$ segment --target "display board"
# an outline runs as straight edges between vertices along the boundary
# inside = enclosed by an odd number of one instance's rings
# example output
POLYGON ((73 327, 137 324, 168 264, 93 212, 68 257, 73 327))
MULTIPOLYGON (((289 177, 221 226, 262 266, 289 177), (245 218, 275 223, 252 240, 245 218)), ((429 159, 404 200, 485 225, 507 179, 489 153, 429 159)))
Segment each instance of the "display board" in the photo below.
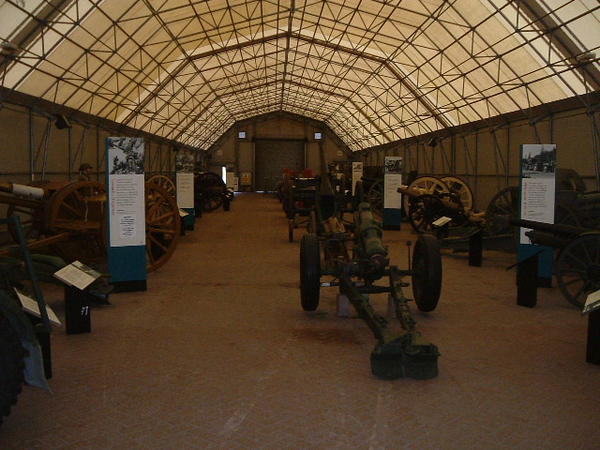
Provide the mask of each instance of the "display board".
POLYGON ((107 137, 106 142, 106 150, 108 198, 108 224, 109 236, 108 259, 111 281, 115 286, 115 290, 146 290, 146 261, 145 240, 146 236, 145 223, 144 149, 144 142, 143 138, 119 137, 107 137))
POLYGON ((403 159, 399 156, 386 156, 384 162, 384 198, 383 229, 400 229, 402 217, 402 211, 401 194, 397 191, 402 182, 402 177, 403 159))
POLYGON ((176 155, 175 165, 176 171, 176 194, 178 207, 188 213, 183 219, 183 225, 185 230, 193 230, 195 223, 194 192, 194 168, 195 160, 193 152, 183 149, 179 149, 176 155))
MULTIPOLYGON (((553 224, 555 207, 555 173, 557 165, 556 144, 523 144, 521 149, 520 212, 521 219, 553 224)), ((533 244, 526 234, 529 230, 525 228, 520 228, 519 234, 518 258, 520 262, 533 255, 538 253, 538 277, 542 286, 551 284, 554 254, 552 248, 533 244)))
POLYGON ((362 179, 363 175, 363 163, 361 162, 352 162, 352 196, 353 194, 354 196, 356 183, 362 179))

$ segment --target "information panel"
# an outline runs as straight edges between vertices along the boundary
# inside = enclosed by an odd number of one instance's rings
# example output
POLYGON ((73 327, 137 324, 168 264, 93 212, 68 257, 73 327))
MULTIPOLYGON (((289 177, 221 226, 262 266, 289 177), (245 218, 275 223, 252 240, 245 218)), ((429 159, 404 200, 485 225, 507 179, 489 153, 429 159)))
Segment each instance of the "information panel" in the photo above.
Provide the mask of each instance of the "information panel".
POLYGON ((352 195, 354 195, 356 183, 362 179, 363 175, 363 163, 361 162, 352 162, 352 195))
MULTIPOLYGON (((554 223, 555 200, 555 171, 557 166, 556 144, 523 144, 521 150, 520 218, 528 220, 552 224, 554 223)), ((550 284, 552 276, 552 268, 553 252, 552 248, 533 244, 526 234, 530 229, 520 228, 519 233, 519 260, 521 261, 532 255, 539 253, 538 274, 542 285, 550 284)))
POLYGON ((184 149, 179 149, 176 155, 176 194, 178 207, 188 213, 183 217, 184 229, 193 231, 195 223, 194 173, 194 168, 195 160, 194 155, 191 151, 184 149))
POLYGON ((117 283, 123 283, 128 286, 121 290, 146 290, 146 257, 145 246, 146 242, 145 217, 144 152, 144 138, 120 137, 107 137, 106 142, 106 148, 108 199, 108 219, 109 241, 108 258, 111 280, 118 290, 117 283))
POLYGON ((386 156, 384 160, 384 206, 383 229, 400 229, 402 215, 401 211, 402 204, 401 199, 401 195, 398 190, 402 183, 402 177, 403 159, 399 156, 386 156))

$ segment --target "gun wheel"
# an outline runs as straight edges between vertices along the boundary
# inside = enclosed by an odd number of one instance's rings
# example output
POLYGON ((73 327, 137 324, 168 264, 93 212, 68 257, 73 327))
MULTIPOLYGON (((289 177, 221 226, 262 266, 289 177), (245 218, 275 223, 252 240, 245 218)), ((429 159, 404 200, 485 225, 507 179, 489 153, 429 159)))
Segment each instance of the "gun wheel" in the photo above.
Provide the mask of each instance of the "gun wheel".
POLYGON ((377 181, 372 184, 368 191, 364 196, 365 200, 371 205, 371 209, 373 213, 380 217, 384 216, 383 215, 384 203, 384 188, 383 181, 377 181))
MULTIPOLYGON (((448 188, 444 182, 439 179, 435 177, 429 176, 422 176, 417 178, 409 185, 409 189, 413 189, 419 191, 423 194, 434 195, 448 192, 448 188)), ((405 214, 408 215, 409 213, 410 201, 410 196, 404 194, 403 199, 403 209, 405 214)))
POLYGON ((456 195, 459 197, 464 210, 466 212, 470 211, 473 207, 473 196, 472 192, 470 188, 466 182, 460 178, 453 176, 446 176, 441 178, 441 179, 447 186, 450 192, 451 193, 456 195))
POLYGON ((2 418, 9 415, 12 406, 16 403, 18 395, 21 391, 24 380, 23 372, 25 351, 22 346, 18 336, 5 316, 0 312, 0 425, 2 422, 2 418))
POLYGON ((314 311, 318 308, 320 292, 320 245, 317 235, 313 234, 304 234, 300 243, 300 279, 301 301, 302 308, 306 311, 314 311))
POLYGON ((156 174, 147 179, 146 183, 152 183, 156 184, 162 188, 175 198, 176 196, 176 186, 172 179, 165 175, 156 174))
POLYGON ((414 247, 412 265, 412 286, 415 303, 420 311, 428 312, 433 311, 436 307, 440 297, 442 280, 442 267, 439 243, 433 235, 429 234, 421 234, 417 240, 414 247))
POLYGON ((591 233, 579 236, 562 249, 556 263, 556 276, 558 285, 560 290, 566 299, 572 304, 582 310, 588 294, 600 289, 600 233, 591 233))
POLYGON ((146 191, 146 200, 145 204, 146 212, 146 240, 147 270, 152 271, 158 268, 167 262, 172 255, 177 245, 180 234, 181 220, 178 207, 173 196, 156 184, 150 183, 146 183, 145 187, 146 191))

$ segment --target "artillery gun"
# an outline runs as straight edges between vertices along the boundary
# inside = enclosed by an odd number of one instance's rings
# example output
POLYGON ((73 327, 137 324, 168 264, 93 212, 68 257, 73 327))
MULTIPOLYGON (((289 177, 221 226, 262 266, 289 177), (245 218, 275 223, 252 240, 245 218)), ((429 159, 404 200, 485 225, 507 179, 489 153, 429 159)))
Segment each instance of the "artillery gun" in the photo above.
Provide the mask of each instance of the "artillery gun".
POLYGON ((534 221, 519 219, 513 219, 510 223, 514 226, 523 227, 530 230, 525 232, 533 244, 551 247, 559 251, 554 264, 554 271, 559 289, 565 298, 577 308, 582 309, 585 303, 587 295, 600 289, 600 230, 562 224, 550 224, 534 221))
MULTIPOLYGON (((48 182, 35 186, 30 186, 13 183, 0 183, 0 204, 7 205, 6 217, 19 216, 23 225, 29 249, 47 248, 67 261, 80 260, 91 263, 97 263, 105 259, 106 237, 106 186, 94 181, 48 182)), ((147 182, 145 186, 146 232, 146 247, 148 270, 155 270, 169 260, 177 245, 180 229, 180 217, 176 202, 172 195, 155 182, 147 182)), ((16 243, 15 231, 9 226, 9 231, 16 243)))
POLYGON ((342 207, 335 200, 335 195, 329 183, 324 182, 317 196, 315 208, 311 213, 312 231, 302 237, 300 248, 300 291, 302 308, 307 312, 318 309, 321 287, 338 287, 340 293, 346 297, 374 334, 377 343, 371 354, 371 368, 374 375, 387 379, 406 377, 428 379, 438 375, 437 360, 439 353, 436 346, 424 340, 417 330, 408 306, 409 299, 403 294, 403 288, 410 286, 402 279, 411 275, 413 292, 417 306, 423 312, 433 311, 437 305, 441 290, 441 261, 438 241, 431 235, 421 235, 415 244, 411 269, 401 270, 390 264, 387 248, 383 245, 381 226, 374 220, 370 205, 362 200, 362 184, 357 185, 353 225, 347 226, 352 232, 347 231, 341 219, 342 207), (393 330, 388 320, 376 312, 370 303, 369 295, 388 294, 400 324, 401 330, 393 330), (333 277, 328 282, 320 282, 323 276, 333 277), (375 283, 383 279, 388 281, 386 285, 375 283))

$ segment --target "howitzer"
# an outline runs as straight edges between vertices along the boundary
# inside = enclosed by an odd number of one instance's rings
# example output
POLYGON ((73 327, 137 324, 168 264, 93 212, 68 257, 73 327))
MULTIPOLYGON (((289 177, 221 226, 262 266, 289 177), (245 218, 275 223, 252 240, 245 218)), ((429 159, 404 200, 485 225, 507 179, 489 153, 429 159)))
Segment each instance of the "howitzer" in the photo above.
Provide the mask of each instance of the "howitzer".
MULTIPOLYGON (((38 186, 26 186, 13 183, 0 183, 0 204, 7 205, 6 217, 20 216, 29 249, 46 247, 67 261, 79 260, 90 263, 102 261, 105 257, 106 239, 106 186, 94 181, 55 181, 42 184, 38 186)), ((175 249, 180 232, 180 217, 175 199, 158 184, 150 182, 145 184, 146 230, 146 253, 148 270, 154 270, 169 260, 175 249)), ((15 231, 9 226, 8 230, 16 242, 15 231)))
POLYGON ((301 303, 304 310, 313 312, 318 306, 321 287, 338 286, 341 294, 346 296, 359 315, 367 324, 377 339, 377 343, 371 354, 371 372, 380 378, 393 379, 404 377, 427 379, 435 377, 438 373, 437 360, 439 353, 436 346, 424 340, 416 329, 416 324, 410 313, 407 299, 403 293, 403 288, 410 285, 401 279, 406 276, 412 276, 412 286, 416 304, 421 311, 432 311, 437 306, 441 289, 441 259, 437 240, 431 235, 421 235, 414 246, 411 270, 401 270, 390 264, 387 248, 383 245, 381 226, 374 220, 369 203, 358 203, 354 216, 353 234, 346 232, 345 227, 334 215, 319 225, 320 234, 307 234, 303 236, 300 248, 301 303), (398 331, 391 328, 388 320, 374 310, 369 300, 369 295, 388 294, 402 329, 398 331), (332 276, 333 280, 321 283, 321 276, 332 276), (388 285, 374 284, 385 277, 388 285))
POLYGON ((534 221, 517 219, 510 220, 511 225, 530 229, 525 232, 533 244, 551 247, 559 251, 554 264, 554 272, 559 288, 566 299, 572 304, 581 309, 585 303, 587 295, 600 289, 600 230, 575 226, 559 224, 551 224, 534 221))

